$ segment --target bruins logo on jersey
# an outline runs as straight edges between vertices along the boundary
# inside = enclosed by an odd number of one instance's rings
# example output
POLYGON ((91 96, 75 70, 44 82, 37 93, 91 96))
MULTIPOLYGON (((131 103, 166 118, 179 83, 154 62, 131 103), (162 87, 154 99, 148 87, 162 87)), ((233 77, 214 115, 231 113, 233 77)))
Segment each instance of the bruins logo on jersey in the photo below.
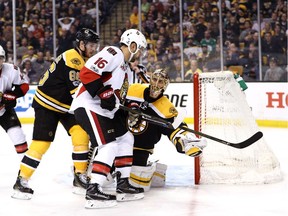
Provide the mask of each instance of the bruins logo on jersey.
POLYGON ((147 130, 148 126, 148 125, 147 121, 143 120, 141 120, 141 122, 135 126, 134 127, 130 127, 129 124, 129 120, 127 116, 127 123, 128 121, 127 127, 130 132, 135 135, 138 135, 143 133, 147 130))
POLYGON ((81 61, 77 58, 72 58, 71 61, 71 63, 79 66, 80 64, 81 66, 81 61))

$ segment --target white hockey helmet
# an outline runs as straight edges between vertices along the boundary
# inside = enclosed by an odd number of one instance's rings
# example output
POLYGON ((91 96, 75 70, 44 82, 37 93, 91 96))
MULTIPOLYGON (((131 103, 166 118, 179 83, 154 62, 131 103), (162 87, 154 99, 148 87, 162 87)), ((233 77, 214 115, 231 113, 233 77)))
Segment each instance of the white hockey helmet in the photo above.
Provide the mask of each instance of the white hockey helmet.
POLYGON ((5 58, 6 55, 5 51, 1 45, 0 47, 0 56, 3 56, 5 60, 5 58))
POLYGON ((145 37, 139 30, 135 29, 127 29, 121 36, 120 43, 122 43, 128 46, 129 51, 132 53, 130 49, 130 45, 133 41, 134 42, 137 44, 137 49, 133 54, 137 53, 138 49, 139 51, 140 49, 143 56, 146 54, 147 42, 145 37))

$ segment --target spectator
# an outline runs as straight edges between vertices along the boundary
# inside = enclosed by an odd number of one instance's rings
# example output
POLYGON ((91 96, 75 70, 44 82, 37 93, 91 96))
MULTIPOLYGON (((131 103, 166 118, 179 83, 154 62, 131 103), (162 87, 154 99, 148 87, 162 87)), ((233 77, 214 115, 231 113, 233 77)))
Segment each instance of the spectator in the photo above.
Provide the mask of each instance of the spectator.
POLYGON ((13 45, 11 40, 8 40, 6 46, 7 44, 7 47, 6 56, 7 54, 6 58, 8 63, 12 63, 13 65, 13 45))
POLYGON ((37 72, 33 70, 31 61, 29 59, 27 60, 23 63, 22 70, 24 74, 28 77, 29 84, 38 84, 38 81, 35 81, 34 78, 36 73, 37 72))
POLYGON ((199 41, 200 41, 204 38, 205 34, 205 32, 207 29, 206 23, 205 20, 205 16, 201 14, 199 15, 198 16, 198 22, 195 27, 196 27, 197 32, 195 36, 195 39, 199 41))
POLYGON ((62 29, 66 29, 65 30, 69 31, 69 30, 71 26, 75 20, 75 18, 73 17, 65 17, 61 18, 58 18, 58 22, 62 29))
POLYGON ((285 72, 282 68, 278 66, 278 61, 275 57, 271 57, 269 60, 269 68, 266 72, 264 77, 264 81, 284 81, 286 80, 281 80, 281 78, 284 78, 284 74, 285 72))
POLYGON ((213 52, 215 49, 216 43, 216 39, 212 38, 210 33, 211 32, 207 30, 207 31, 204 32, 204 37, 200 42, 200 43, 202 46, 205 45, 208 47, 208 51, 211 52, 213 52))
POLYGON ((187 71, 186 72, 184 78, 185 81, 191 81, 192 83, 193 79, 193 75, 196 73, 202 73, 202 70, 198 67, 198 63, 197 60, 191 60, 190 63, 190 69, 187 71))
POLYGON ((280 46, 279 45, 277 41, 275 41, 273 37, 271 31, 270 33, 269 31, 265 33, 264 38, 262 41, 262 55, 264 58, 268 58, 272 56, 279 55, 277 54, 282 53, 282 47, 280 46))
POLYGON ((37 56, 34 52, 34 47, 32 46, 28 46, 28 50, 27 53, 22 56, 22 61, 21 65, 22 64, 27 60, 30 59, 28 60, 33 61, 37 59, 37 56))
POLYGON ((269 22, 265 22, 264 30, 263 28, 261 31, 261 35, 260 33, 261 37, 265 37, 264 36, 267 32, 271 33, 272 37, 274 34, 274 30, 272 28, 270 23, 269 22))
POLYGON ((70 32, 65 29, 62 29, 62 33, 60 37, 59 38, 59 47, 57 51, 57 55, 58 55, 73 47, 73 39, 75 38, 71 38, 69 33, 70 32))
MULTIPOLYGON (((133 6, 132 13, 131 13, 129 18, 131 25, 132 28, 137 28, 139 24, 138 8, 137 6, 133 6)), ((144 16, 142 13, 141 17, 142 21, 144 20, 144 16)))
POLYGON ((81 13, 78 17, 80 21, 80 26, 78 27, 83 28, 89 28, 94 29, 95 27, 94 19, 93 19, 91 15, 87 13, 87 9, 85 5, 84 4, 81 8, 81 13))
POLYGON ((258 48, 254 43, 250 43, 249 46, 248 52, 246 54, 247 63, 246 67, 248 71, 246 72, 248 73, 244 73, 243 77, 245 81, 254 81, 259 80, 259 52, 258 48))
POLYGON ((42 37, 40 38, 39 39, 39 48, 35 51, 39 52, 40 51, 44 53, 47 52, 45 51, 49 49, 47 46, 46 48, 45 39, 46 38, 42 37))
POLYGON ((53 50, 53 39, 51 33, 49 31, 45 31, 44 33, 44 37, 45 45, 46 49, 50 51, 51 53, 53 50))
POLYGON ((208 49, 207 45, 202 45, 201 47, 201 51, 202 52, 198 53, 197 58, 198 64, 200 69, 203 68, 204 65, 210 60, 211 56, 210 57, 211 52, 208 49))
POLYGON ((36 84, 38 83, 42 75, 48 69, 50 65, 50 62, 49 62, 44 59, 44 55, 43 52, 39 51, 37 53, 37 59, 32 61, 31 60, 32 65, 32 69, 36 72, 33 76, 29 77, 31 83, 36 84))
POLYGON ((27 38, 28 44, 32 46, 34 49, 38 49, 39 47, 39 42, 38 38, 36 38, 33 34, 33 32, 29 31, 27 33, 27 38))
POLYGON ((144 15, 145 17, 148 13, 150 8, 150 2, 149 4, 148 0, 142 0, 141 5, 141 12, 145 14, 144 15))
POLYGON ((17 58, 22 58, 23 55, 27 53, 28 49, 28 42, 26 37, 24 37, 21 39, 21 43, 20 45, 17 49, 17 58))
POLYGON ((12 21, 8 20, 10 21, 6 21, 4 25, 3 34, 3 39, 6 41, 11 40, 13 38, 13 34, 12 21))

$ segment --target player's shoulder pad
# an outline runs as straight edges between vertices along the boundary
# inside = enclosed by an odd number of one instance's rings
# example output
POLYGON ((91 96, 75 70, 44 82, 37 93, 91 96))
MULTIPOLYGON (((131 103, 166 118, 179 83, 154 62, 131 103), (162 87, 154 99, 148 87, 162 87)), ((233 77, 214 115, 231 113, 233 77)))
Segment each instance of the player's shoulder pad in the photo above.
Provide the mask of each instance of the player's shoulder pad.
POLYGON ((75 69, 80 71, 83 66, 84 66, 85 62, 79 53, 74 49, 72 49, 65 51, 63 54, 63 56, 65 63, 68 67, 75 68, 75 69))
POLYGON ((108 46, 102 49, 104 50, 101 51, 101 55, 103 55, 103 58, 109 62, 113 62, 113 65, 117 66, 124 60, 124 56, 122 52, 118 47, 114 46, 108 46))
POLYGON ((4 62, 3 65, 3 69, 4 67, 6 72, 7 70, 8 74, 12 71, 16 72, 17 73, 21 72, 20 71, 19 67, 13 64, 4 62))
POLYGON ((178 112, 176 108, 175 107, 166 96, 162 96, 161 98, 151 104, 150 103, 150 107, 161 117, 164 118, 169 118, 176 117, 178 114, 178 112))
POLYGON ((140 101, 140 102, 144 101, 144 91, 148 86, 148 85, 137 83, 133 84, 132 84, 129 86, 126 98, 130 100, 140 101))

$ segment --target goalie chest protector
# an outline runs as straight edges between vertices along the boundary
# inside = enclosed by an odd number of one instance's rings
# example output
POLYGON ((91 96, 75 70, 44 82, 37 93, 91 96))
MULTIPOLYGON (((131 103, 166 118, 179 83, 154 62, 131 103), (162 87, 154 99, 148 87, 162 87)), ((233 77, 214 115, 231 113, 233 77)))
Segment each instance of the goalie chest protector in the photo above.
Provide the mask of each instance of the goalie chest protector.
MULTIPOLYGON (((162 96, 161 98, 154 102, 153 103, 149 103, 149 107, 160 117, 166 119, 172 118, 177 116, 178 114, 177 110, 176 109, 166 96, 162 96)), ((144 90, 149 86, 146 84, 137 84, 139 83, 130 85, 128 90, 127 97, 125 97, 129 100, 135 101, 139 103, 144 102, 144 90)))

